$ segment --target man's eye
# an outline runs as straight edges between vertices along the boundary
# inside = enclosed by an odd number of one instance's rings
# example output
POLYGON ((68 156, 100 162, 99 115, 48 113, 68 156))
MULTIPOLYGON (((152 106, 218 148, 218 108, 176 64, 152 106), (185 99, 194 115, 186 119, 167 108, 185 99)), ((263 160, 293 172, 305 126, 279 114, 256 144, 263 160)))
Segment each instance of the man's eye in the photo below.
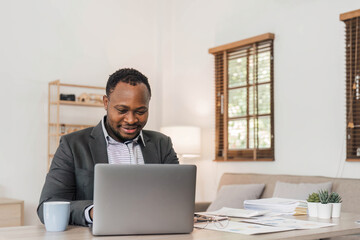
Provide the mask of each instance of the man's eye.
POLYGON ((136 114, 141 115, 145 114, 147 111, 136 111, 136 114))
POLYGON ((127 110, 123 110, 117 109, 118 113, 123 114, 124 114, 128 111, 127 110))

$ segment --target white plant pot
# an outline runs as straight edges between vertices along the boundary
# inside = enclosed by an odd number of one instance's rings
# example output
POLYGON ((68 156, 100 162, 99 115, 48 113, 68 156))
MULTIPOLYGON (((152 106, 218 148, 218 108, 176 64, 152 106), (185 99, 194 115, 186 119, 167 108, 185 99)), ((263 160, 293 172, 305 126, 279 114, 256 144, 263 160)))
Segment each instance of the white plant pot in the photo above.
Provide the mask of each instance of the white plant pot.
POLYGON ((324 204, 320 203, 319 205, 318 203, 318 218, 326 219, 330 219, 332 215, 332 204, 324 204))
POLYGON ((318 204, 320 203, 314 202, 307 202, 307 206, 308 216, 311 217, 317 217, 318 215, 318 204))
POLYGON ((340 217, 341 211, 341 203, 334 203, 330 204, 332 205, 332 216, 333 218, 337 218, 340 217))

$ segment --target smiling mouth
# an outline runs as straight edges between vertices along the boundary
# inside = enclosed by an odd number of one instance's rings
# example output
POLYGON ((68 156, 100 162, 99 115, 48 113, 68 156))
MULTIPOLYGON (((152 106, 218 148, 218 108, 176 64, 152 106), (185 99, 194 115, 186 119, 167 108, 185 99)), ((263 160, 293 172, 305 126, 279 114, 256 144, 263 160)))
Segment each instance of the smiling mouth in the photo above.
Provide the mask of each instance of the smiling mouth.
POLYGON ((136 132, 138 128, 136 127, 121 127, 121 128, 124 132, 128 134, 132 134, 136 132))

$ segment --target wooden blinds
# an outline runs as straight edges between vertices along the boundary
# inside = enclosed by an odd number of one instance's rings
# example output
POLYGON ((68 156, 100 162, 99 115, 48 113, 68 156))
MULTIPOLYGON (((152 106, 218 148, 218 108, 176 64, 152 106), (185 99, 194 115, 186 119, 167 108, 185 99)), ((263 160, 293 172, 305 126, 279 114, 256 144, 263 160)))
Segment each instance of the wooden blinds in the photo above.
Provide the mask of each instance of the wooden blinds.
POLYGON ((224 78, 224 62, 226 62, 226 53, 221 52, 214 55, 215 59, 215 80, 216 78, 215 87, 215 101, 216 105, 215 110, 216 117, 215 121, 216 127, 215 133, 216 149, 216 156, 221 156, 226 155, 225 150, 224 144, 224 139, 227 135, 225 137, 224 126, 225 121, 224 114, 225 111, 224 106, 225 99, 224 96, 224 88, 225 82, 224 80, 226 76, 224 78))
POLYGON ((213 54, 215 58, 215 96, 216 130, 215 134, 216 144, 216 161, 269 161, 274 160, 274 123, 273 110, 274 106, 273 101, 273 44, 274 34, 268 33, 262 35, 228 44, 209 49, 209 53, 213 54))
POLYGON ((345 22, 346 28, 346 44, 345 48, 346 56, 346 114, 347 126, 346 130, 347 134, 347 161, 360 161, 360 10, 345 13, 340 15, 340 20, 345 22))

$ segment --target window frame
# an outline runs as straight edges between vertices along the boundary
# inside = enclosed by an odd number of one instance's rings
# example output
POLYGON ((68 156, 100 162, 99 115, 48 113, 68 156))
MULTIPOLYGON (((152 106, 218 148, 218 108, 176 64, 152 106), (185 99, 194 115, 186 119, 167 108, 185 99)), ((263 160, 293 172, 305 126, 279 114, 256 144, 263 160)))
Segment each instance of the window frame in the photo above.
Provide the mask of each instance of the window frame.
POLYGON ((346 40, 345 47, 346 65, 345 63, 346 75, 345 84, 346 94, 345 98, 346 102, 346 161, 356 162, 360 162, 360 110, 359 112, 360 104, 360 29, 360 9, 357 10, 340 14, 340 21, 345 22, 345 34, 346 40))
MULTIPOLYGON (((235 42, 223 45, 209 49, 209 53, 214 55, 215 61, 215 122, 216 120, 215 142, 216 146, 215 151, 215 161, 275 161, 274 152, 275 147, 274 140, 274 102, 273 51, 273 41, 276 36, 272 33, 267 33, 261 35, 235 42), (250 54, 247 53, 246 57, 255 56, 254 61, 257 61, 258 54, 257 49, 264 44, 269 44, 270 58, 270 80, 265 83, 258 83, 255 77, 252 84, 250 84, 248 74, 247 75, 246 85, 241 87, 245 87, 247 92, 247 101, 246 105, 248 106, 249 102, 249 89, 264 84, 270 84, 270 114, 265 114, 270 117, 270 134, 271 144, 270 148, 259 148, 254 146, 253 148, 239 149, 229 149, 228 138, 228 124, 229 120, 228 111, 229 86, 228 69, 229 54, 243 51, 247 48, 255 51, 250 54)), ((250 118, 257 119, 262 116, 259 114, 255 114, 253 107, 253 115, 248 114, 250 109, 247 106, 247 115, 240 117, 235 117, 239 119, 243 118, 247 119, 247 123, 250 123, 250 118)), ((247 126, 247 148, 249 145, 249 126, 247 126)), ((259 138, 254 136, 254 142, 259 138)), ((259 101, 254 101, 253 104, 255 104, 259 101)), ((254 74, 257 69, 254 68, 254 74)))

